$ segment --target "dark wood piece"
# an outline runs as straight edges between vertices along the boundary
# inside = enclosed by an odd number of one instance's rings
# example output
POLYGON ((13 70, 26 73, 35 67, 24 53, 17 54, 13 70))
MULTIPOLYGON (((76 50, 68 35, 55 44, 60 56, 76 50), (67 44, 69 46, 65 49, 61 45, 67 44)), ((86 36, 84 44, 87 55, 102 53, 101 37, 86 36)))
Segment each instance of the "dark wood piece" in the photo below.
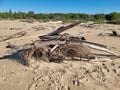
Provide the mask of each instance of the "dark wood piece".
POLYGON ((69 29, 81 23, 80 21, 78 22, 76 22, 71 24, 67 26, 62 26, 56 30, 52 32, 45 35, 46 36, 52 36, 57 35, 64 31, 69 29))

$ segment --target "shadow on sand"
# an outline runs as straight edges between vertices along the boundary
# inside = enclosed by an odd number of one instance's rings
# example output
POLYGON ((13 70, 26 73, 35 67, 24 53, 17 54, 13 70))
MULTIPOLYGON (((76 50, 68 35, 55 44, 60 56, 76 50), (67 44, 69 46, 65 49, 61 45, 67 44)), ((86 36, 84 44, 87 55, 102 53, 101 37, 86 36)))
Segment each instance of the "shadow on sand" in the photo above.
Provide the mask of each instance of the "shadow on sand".
POLYGON ((10 60, 14 60, 24 65, 25 65, 25 61, 24 63, 20 56, 20 52, 22 51, 18 51, 10 55, 6 55, 2 57, 0 57, 0 60, 4 60, 9 59, 10 60))

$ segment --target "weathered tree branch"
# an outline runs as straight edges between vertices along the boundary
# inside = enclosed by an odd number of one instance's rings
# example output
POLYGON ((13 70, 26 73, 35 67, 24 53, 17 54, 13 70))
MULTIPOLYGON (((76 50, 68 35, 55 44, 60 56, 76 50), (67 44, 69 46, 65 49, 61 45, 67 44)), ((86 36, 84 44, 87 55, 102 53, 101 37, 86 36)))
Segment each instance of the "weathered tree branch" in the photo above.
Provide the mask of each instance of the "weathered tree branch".
POLYGON ((78 22, 76 22, 71 24, 67 26, 62 26, 56 30, 52 32, 45 35, 46 36, 52 36, 57 35, 64 31, 69 29, 81 23, 80 21, 78 22))

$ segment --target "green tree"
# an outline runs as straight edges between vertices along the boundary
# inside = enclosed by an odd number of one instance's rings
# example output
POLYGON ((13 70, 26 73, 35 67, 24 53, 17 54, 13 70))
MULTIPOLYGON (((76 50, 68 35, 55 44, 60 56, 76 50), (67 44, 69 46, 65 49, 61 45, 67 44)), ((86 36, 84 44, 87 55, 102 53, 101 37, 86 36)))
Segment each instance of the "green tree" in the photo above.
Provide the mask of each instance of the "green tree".
POLYGON ((35 15, 35 19, 49 19, 48 14, 44 14, 40 13, 35 15))
POLYGON ((119 20, 120 18, 120 13, 114 12, 106 15, 106 19, 110 21, 115 20, 119 20))
POLYGON ((23 12, 18 12, 17 14, 16 11, 13 15, 14 19, 26 19, 27 18, 27 14, 23 12))
POLYGON ((89 21, 91 18, 91 16, 87 14, 79 14, 79 20, 84 21, 89 21))
POLYGON ((96 14, 95 13, 94 18, 100 20, 104 20, 105 18, 105 14, 96 14))
POLYGON ((0 17, 4 19, 8 19, 9 17, 9 13, 7 12, 3 12, 5 13, 1 13, 0 17))
POLYGON ((26 17, 31 18, 35 18, 35 13, 33 11, 29 11, 28 14, 28 16, 26 17))

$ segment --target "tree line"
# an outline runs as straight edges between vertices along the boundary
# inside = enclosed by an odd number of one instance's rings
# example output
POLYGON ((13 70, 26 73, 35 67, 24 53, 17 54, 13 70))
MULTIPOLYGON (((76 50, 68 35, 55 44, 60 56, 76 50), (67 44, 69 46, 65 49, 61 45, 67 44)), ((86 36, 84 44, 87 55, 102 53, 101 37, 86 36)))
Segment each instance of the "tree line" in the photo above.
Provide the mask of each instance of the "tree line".
POLYGON ((77 20, 84 21, 82 22, 89 21, 94 21, 96 23, 103 23, 108 22, 117 24, 119 23, 120 25, 120 13, 116 12, 114 12, 107 14, 102 14, 104 13, 89 15, 91 14, 79 13, 51 13, 47 14, 43 13, 34 13, 34 11, 24 12, 13 12, 10 10, 7 12, 0 12, 0 19, 30 19, 30 18, 43 21, 54 20, 52 21, 62 20, 64 22, 69 22, 77 20))

